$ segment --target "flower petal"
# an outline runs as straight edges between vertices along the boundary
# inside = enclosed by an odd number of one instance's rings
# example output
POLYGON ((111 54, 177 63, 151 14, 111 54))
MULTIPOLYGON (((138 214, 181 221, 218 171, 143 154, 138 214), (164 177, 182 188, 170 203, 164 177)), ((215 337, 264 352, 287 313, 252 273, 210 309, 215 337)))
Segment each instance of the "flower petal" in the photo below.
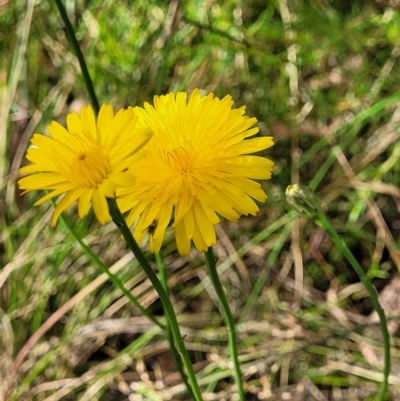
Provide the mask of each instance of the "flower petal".
POLYGON ((194 218, 197 224, 197 226, 206 246, 210 246, 216 243, 216 236, 214 227, 213 223, 209 220, 200 203, 196 201, 193 206, 194 214, 194 218))
POLYGON ((109 179, 118 187, 127 187, 132 186, 135 184, 136 180, 135 176, 128 172, 115 172, 117 173, 112 173, 109 175, 109 179))
POLYGON ((37 190, 41 189, 52 188, 60 184, 66 183, 66 179, 59 174, 55 173, 41 173, 25 177, 19 180, 19 185, 21 189, 28 190, 37 190))
POLYGON ((190 247, 192 235, 189 238, 188 236, 184 219, 181 219, 175 226, 175 236, 177 248, 180 255, 188 255, 190 252, 190 247))
POLYGON ((94 139, 99 140, 97 136, 97 130, 94 112, 91 106, 84 106, 86 107, 82 107, 80 114, 82 125, 82 131, 85 135, 90 134, 94 139))
POLYGON ((68 187, 62 187, 58 188, 51 192, 47 194, 34 203, 34 206, 38 206, 45 202, 46 201, 54 197, 58 196, 67 192, 73 189, 74 188, 70 186, 68 187))
POLYGON ((60 215, 64 211, 73 203, 79 198, 84 190, 85 189, 79 188, 72 190, 67 193, 66 194, 57 205, 54 212, 51 223, 51 225, 53 228, 56 224, 60 215))
POLYGON ((105 104, 101 106, 98 117, 97 122, 97 129, 99 134, 99 138, 98 139, 100 143, 105 144, 106 139, 108 136, 112 128, 113 124, 114 114, 112 105, 108 104, 105 104))
POLYGON ((99 222, 104 225, 105 224, 110 221, 111 221, 111 215, 110 217, 107 201, 105 196, 101 194, 101 192, 97 189, 93 189, 92 199, 93 207, 94 212, 99 222))
POLYGON ((238 143, 230 147, 227 153, 228 156, 235 156, 239 155, 255 153, 273 146, 274 142, 272 137, 261 137, 259 138, 249 139, 238 143))
POLYGON ((82 133, 82 122, 79 116, 76 112, 71 112, 73 113, 68 114, 66 119, 68 132, 71 133, 81 135, 82 133))
POLYGON ((79 199, 78 206, 78 214, 80 218, 83 218, 87 215, 92 197, 93 195, 93 189, 88 189, 84 191, 79 199))

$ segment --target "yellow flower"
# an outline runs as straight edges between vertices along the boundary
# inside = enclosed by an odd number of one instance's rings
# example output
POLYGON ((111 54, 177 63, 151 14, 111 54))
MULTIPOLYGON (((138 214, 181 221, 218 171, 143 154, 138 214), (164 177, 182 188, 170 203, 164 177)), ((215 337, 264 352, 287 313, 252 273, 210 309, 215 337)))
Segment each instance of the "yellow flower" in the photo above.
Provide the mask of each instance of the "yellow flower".
POLYGON ((133 175, 126 171, 128 166, 138 158, 137 152, 144 146, 151 137, 150 130, 146 128, 138 128, 137 117, 132 109, 121 110, 114 116, 112 105, 103 105, 98 116, 97 123, 92 108, 88 106, 82 108, 80 116, 74 112, 67 115, 67 129, 58 123, 54 121, 47 127, 51 137, 40 134, 34 134, 31 141, 34 146, 28 149, 26 157, 32 164, 20 169, 20 173, 32 174, 19 180, 19 187, 26 192, 37 190, 46 190, 51 191, 36 202, 35 206, 39 205, 53 197, 65 194, 55 209, 51 223, 54 227, 61 213, 73 203, 78 200, 78 213, 81 218, 87 215, 91 202, 95 214, 100 223, 104 224, 111 220, 109 213, 106 197, 115 197, 116 188, 132 185, 134 181, 133 175))
POLYGON ((255 126, 257 119, 245 116, 245 107, 232 109, 233 102, 231 96, 226 96, 221 100, 211 93, 203 97, 196 89, 187 100, 187 93, 170 94, 154 97, 154 107, 145 102, 144 108, 135 107, 135 111, 139 117, 139 123, 144 127, 148 127, 155 133, 145 148, 145 157, 130 167, 129 171, 137 177, 135 185, 117 190, 117 200, 122 212, 130 210, 127 222, 130 226, 137 220, 134 232, 135 239, 140 242, 146 233, 151 233, 150 245, 152 252, 159 252, 166 229, 174 212, 174 225, 177 248, 181 255, 189 254, 192 239, 198 251, 204 251, 210 246, 216 243, 215 226, 220 220, 217 214, 233 221, 239 220, 240 215, 255 214, 260 210, 252 198, 262 202, 266 200, 266 195, 259 184, 251 179, 270 179, 274 163, 266 158, 249 155, 274 145, 271 137, 248 138, 260 131, 255 126))

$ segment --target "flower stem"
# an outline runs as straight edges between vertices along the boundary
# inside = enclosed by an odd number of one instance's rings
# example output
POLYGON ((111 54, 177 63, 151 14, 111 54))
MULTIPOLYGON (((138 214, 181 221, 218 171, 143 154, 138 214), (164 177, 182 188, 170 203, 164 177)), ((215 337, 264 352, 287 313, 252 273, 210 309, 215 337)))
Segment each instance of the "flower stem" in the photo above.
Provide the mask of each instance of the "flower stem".
POLYGON ((138 245, 124 219, 118 207, 115 199, 108 199, 108 202, 110 213, 114 222, 117 226, 131 250, 134 254, 153 285, 160 298, 164 308, 165 313, 179 352, 181 358, 189 378, 189 382, 195 399, 197 401, 203 401, 199 386, 187 351, 185 347, 184 341, 180 332, 179 325, 171 302, 162 284, 155 273, 138 245))
POLYGON ((384 349, 384 367, 383 371, 384 379, 381 384, 380 390, 378 396, 378 401, 384 401, 387 388, 391 362, 390 359, 390 339, 385 314, 380 304, 377 293, 371 281, 347 246, 343 239, 338 234, 331 223, 321 210, 317 213, 316 222, 324 229, 352 266, 362 282, 370 297, 373 305, 379 317, 380 324, 383 337, 384 349))
POLYGON ((117 288, 130 300, 130 302, 140 310, 142 314, 163 330, 166 330, 166 326, 160 322, 140 304, 136 297, 133 296, 130 291, 128 291, 118 277, 111 272, 106 265, 103 264, 91 250, 82 240, 76 232, 62 216, 60 216, 60 219, 69 232, 79 244, 91 261, 104 273, 108 276, 110 280, 114 285, 117 288))
POLYGON ((324 213, 321 208, 321 203, 317 196, 307 187, 297 183, 287 186, 286 193, 286 198, 288 203, 300 214, 308 218, 313 220, 324 229, 349 262, 359 277, 370 296, 373 305, 379 317, 380 324, 383 338, 384 348, 384 360, 383 379, 378 396, 378 401, 384 401, 387 389, 390 370, 390 339, 385 314, 380 304, 378 296, 372 282, 349 249, 343 239, 339 236, 331 223, 324 213))
MULTIPOLYGON (((183 380, 188 392, 194 400, 195 397, 187 379, 187 375, 185 374, 181 359, 175 345, 173 336, 170 325, 167 319, 167 325, 166 329, 167 337, 171 347, 171 351, 173 356, 179 372, 182 379, 183 380)), ((161 279, 161 282, 167 295, 169 296, 169 290, 167 277, 165 265, 162 255, 159 253, 155 255, 157 264, 161 279)))
POLYGON ((238 389, 239 399, 241 401, 245 400, 242 380, 242 376, 238 357, 237 342, 235 326, 231 311, 224 292, 223 287, 219 279, 218 273, 216 268, 215 259, 212 248, 210 246, 205 254, 206 258, 206 262, 210 279, 215 290, 220 303, 228 330, 229 348, 233 364, 234 374, 234 378, 238 389))
POLYGON ((65 27, 70 39, 70 41, 77 57, 80 65, 83 77, 85 83, 96 115, 97 115, 100 109, 99 103, 97 97, 95 93, 94 86, 87 67, 83 54, 81 50, 78 42, 76 38, 74 30, 71 23, 69 19, 65 8, 61 0, 55 0, 56 5, 59 11, 61 17, 65 25, 65 27))

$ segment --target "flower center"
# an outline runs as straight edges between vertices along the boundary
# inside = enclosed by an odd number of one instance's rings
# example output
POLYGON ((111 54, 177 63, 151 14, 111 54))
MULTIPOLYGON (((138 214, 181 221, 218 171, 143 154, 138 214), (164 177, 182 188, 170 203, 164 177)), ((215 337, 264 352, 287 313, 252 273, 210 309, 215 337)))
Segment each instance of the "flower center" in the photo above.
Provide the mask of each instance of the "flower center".
POLYGON ((106 156, 100 148, 98 151, 90 150, 81 151, 72 162, 72 169, 75 182, 80 186, 92 188, 98 186, 107 176, 110 171, 110 167, 106 156))
POLYGON ((193 151, 191 152, 181 147, 170 150, 167 154, 167 162, 172 170, 178 173, 187 173, 195 160, 195 156, 193 151))

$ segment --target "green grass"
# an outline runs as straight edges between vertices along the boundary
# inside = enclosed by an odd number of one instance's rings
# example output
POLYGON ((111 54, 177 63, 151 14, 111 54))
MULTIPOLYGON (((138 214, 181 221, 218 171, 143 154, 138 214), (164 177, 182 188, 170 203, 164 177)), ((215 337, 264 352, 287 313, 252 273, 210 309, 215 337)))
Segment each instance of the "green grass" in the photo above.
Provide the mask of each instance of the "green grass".
MULTIPOLYGON (((69 1, 64 2, 81 46, 100 101, 120 107, 151 101, 154 94, 198 88, 223 96, 231 93, 238 107, 245 104, 249 115, 258 117, 261 135, 274 135, 276 145, 267 153, 277 164, 272 180, 262 184, 270 197, 256 218, 244 217, 237 223, 222 222, 215 253, 219 258, 219 272, 238 326, 239 354, 249 399, 279 400, 283 392, 296 393, 302 385, 308 400, 372 400, 380 388, 383 354, 379 326, 370 316, 373 307, 347 260, 314 223, 296 218, 285 201, 284 190, 297 177, 320 195, 325 213, 380 292, 385 290, 394 305, 383 304, 395 324, 399 319, 397 292, 386 287, 397 280, 400 269, 399 117, 400 79, 398 66, 400 11, 385 1, 269 1, 181 2, 177 10, 174 2, 150 1, 69 1), (284 19, 287 5, 292 20, 284 19), (226 237, 236 251, 226 245, 226 237)), ((32 208, 39 194, 20 196, 15 182, 33 131, 43 133, 52 118, 64 123, 66 113, 89 102, 83 78, 53 1, 13 1, 0 7, 0 255, 0 394, 4 396, 17 355, 50 318, 46 332, 36 341, 13 377, 7 400, 188 400, 172 360, 164 334, 134 308, 98 269, 60 223, 56 229, 50 229, 51 205, 32 208)), ((172 299, 205 399, 235 399, 235 390, 229 365, 228 338, 205 268, 203 256, 194 251, 189 257, 178 257, 170 231, 163 250, 172 299)), ((154 315, 162 312, 160 301, 112 224, 100 227, 91 214, 81 222, 72 208, 64 216, 92 250, 154 315)), ((392 372, 387 400, 394 400, 400 394, 398 329, 392 338, 392 372)))

